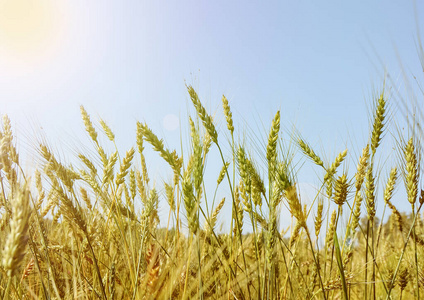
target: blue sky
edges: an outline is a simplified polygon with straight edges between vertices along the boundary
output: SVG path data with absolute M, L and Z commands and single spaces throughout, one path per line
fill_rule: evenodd
M 294 124 L 311 144 L 331 159 L 351 143 L 359 151 L 368 137 L 369 106 L 374 96 L 382 90 L 385 70 L 394 78 L 395 86 L 391 87 L 404 93 L 404 78 L 399 66 L 401 61 L 409 78 L 422 75 L 416 48 L 417 30 L 413 1 L 148 1 L 16 0 L 17 6 L 13 11 L 0 5 L 0 17 L 8 16 L 12 21 L 0 21 L 0 113 L 9 115 L 22 136 L 28 136 L 29 128 L 37 126 L 54 144 L 69 144 L 76 140 L 86 143 L 78 106 L 83 104 L 95 121 L 99 116 L 107 121 L 116 134 L 118 142 L 124 150 L 135 144 L 136 121 L 146 121 L 172 148 L 180 146 L 180 130 L 165 122 L 174 115 L 186 122 L 187 111 L 192 111 L 184 83 L 193 84 L 208 110 L 215 115 L 219 128 L 226 129 L 221 108 L 221 97 L 224 93 L 229 100 L 240 136 L 244 135 L 243 130 L 255 130 L 263 135 L 277 109 L 281 110 L 282 127 L 290 128 Z M 422 22 L 424 5 L 417 2 L 418 24 Z M 35 15 L 22 13 L 29 4 Z M 313 181 L 313 172 L 305 181 Z M 186 124 L 181 130 L 186 134 Z

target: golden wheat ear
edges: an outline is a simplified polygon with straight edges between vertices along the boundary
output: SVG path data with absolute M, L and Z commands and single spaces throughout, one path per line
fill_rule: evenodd
M 413 207 L 417 199 L 418 193 L 418 160 L 413 138 L 410 138 L 404 149 L 405 161 L 405 172 L 406 174 L 405 181 L 406 191 L 407 189 L 408 200 Z
M 23 258 L 24 257 L 28 239 L 29 217 L 31 212 L 28 189 L 25 187 L 15 188 L 15 192 L 10 200 L 12 207 L 12 217 L 10 223 L 10 231 L 7 237 L 3 254 L 3 266 L 9 277 L 13 276 L 17 273 Z

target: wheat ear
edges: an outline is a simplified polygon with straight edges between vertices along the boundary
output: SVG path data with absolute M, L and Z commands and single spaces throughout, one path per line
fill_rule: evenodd
M 80 109 L 82 117 L 86 130 L 93 141 L 98 145 L 97 133 L 91 121 L 90 117 L 83 106 L 81 104 Z
M 406 174 L 405 180 L 405 184 L 409 201 L 411 205 L 414 205 L 417 199 L 418 191 L 418 161 L 413 140 L 413 138 L 410 138 L 404 150 L 406 166 L 405 167 Z
M 115 136 L 111 129 L 103 119 L 100 119 L 100 125 L 101 125 L 103 130 L 110 141 L 114 142 L 115 138 Z
M 321 159 L 313 150 L 308 143 L 305 142 L 302 138 L 298 138 L 297 141 L 298 144 L 303 153 L 307 156 L 318 165 L 322 167 L 324 167 L 323 161 Z
M 335 160 L 330 167 L 331 168 L 328 168 L 326 173 L 324 177 L 324 182 L 326 182 L 330 181 L 336 172 L 337 168 L 338 168 L 345 158 L 347 154 L 347 149 L 346 149 L 337 156 Z
M 192 102 L 197 112 L 199 117 L 202 121 L 205 128 L 215 144 L 219 143 L 218 142 L 218 134 L 212 120 L 212 116 L 208 115 L 205 109 L 201 103 L 198 96 L 193 87 L 189 85 L 187 88 Z
M 230 106 L 226 97 L 223 94 L 222 98 L 222 102 L 225 116 L 226 117 L 227 125 L 228 130 L 233 134 L 234 130 L 232 115 L 230 108 Z
M 344 174 L 342 176 L 338 177 L 335 184 L 334 191 L 334 202 L 340 207 L 346 202 L 348 190 L 349 185 L 347 181 L 347 176 L 348 175 Z
M 269 171 L 271 171 L 272 170 L 274 165 L 275 165 L 275 161 L 277 157 L 277 152 L 276 150 L 277 146 L 278 136 L 280 129 L 280 111 L 277 111 L 277 112 L 272 122 L 271 129 L 269 134 L 267 147 L 266 150 L 266 156 L 268 163 L 269 167 Z
M 135 152 L 134 148 L 132 148 L 126 152 L 126 156 L 124 157 L 121 165 L 120 166 L 120 170 L 116 177 L 116 185 L 118 186 L 123 183 L 124 183 L 125 179 L 125 177 L 128 173 L 128 169 L 130 168 L 133 157 Z
M 371 140 L 371 150 L 374 156 L 374 154 L 381 141 L 381 136 L 383 131 L 384 125 L 385 114 L 386 106 L 386 102 L 384 98 L 384 93 L 382 93 L 377 101 L 377 105 L 376 110 L 374 116 L 374 120 L 372 133 Z
M 30 211 L 29 202 L 29 191 L 24 187 L 17 188 L 11 200 L 12 210 L 12 218 L 10 222 L 10 231 L 7 237 L 3 254 L 3 266 L 9 277 L 14 276 L 18 270 L 24 256 L 28 238 L 28 232 Z

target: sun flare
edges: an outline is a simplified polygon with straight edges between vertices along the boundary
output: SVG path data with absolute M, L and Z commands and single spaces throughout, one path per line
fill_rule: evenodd
M 58 16 L 54 2 L 51 0 L 0 0 L 0 49 L 14 55 L 23 56 L 30 58 L 36 56 L 50 47 L 54 42 L 59 25 L 57 16 Z

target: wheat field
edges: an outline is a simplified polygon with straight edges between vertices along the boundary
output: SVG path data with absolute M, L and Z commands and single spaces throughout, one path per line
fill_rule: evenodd
M 421 208 L 424 202 L 424 191 L 420 189 L 421 149 L 419 135 L 399 136 L 386 134 L 388 100 L 384 91 L 375 99 L 368 141 L 357 158 L 347 149 L 342 151 L 328 163 L 299 133 L 291 136 L 295 151 L 319 177 L 320 184 L 310 204 L 302 201 L 296 166 L 291 159 L 292 155 L 281 139 L 280 111 L 271 121 L 263 158 L 245 142 L 236 140 L 237 132 L 228 100 L 223 95 L 222 104 L 226 125 L 220 132 L 211 114 L 206 110 L 193 87 L 187 86 L 188 93 L 197 114 L 188 119 L 190 130 L 190 145 L 184 156 L 177 151 L 166 148 L 165 143 L 145 123 L 137 122 L 135 146 L 122 154 L 101 144 L 100 133 L 116 149 L 114 132 L 105 121 L 93 122 L 86 110 L 81 106 L 82 121 L 93 145 L 93 155 L 77 154 L 81 167 L 63 163 L 46 143 L 37 144 L 37 169 L 31 173 L 21 167 L 17 143 L 9 118 L 4 115 L 1 133 L 0 171 L 1 189 L 0 197 L 1 227 L 0 240 L 2 255 L 0 271 L 0 295 L 2 299 L 417 299 L 424 296 L 424 220 Z M 149 176 L 145 147 L 150 147 L 169 165 L 170 181 L 159 183 Z M 383 138 L 394 138 L 399 159 L 389 162 L 390 172 L 385 172 L 377 162 L 380 154 L 379 147 Z M 212 148 L 218 151 L 221 172 L 213 175 L 216 181 L 205 180 L 207 156 Z M 225 204 L 230 210 L 229 230 L 220 230 L 218 225 Z M 395 198 L 410 204 L 410 210 L 406 213 L 400 211 L 394 197 L 397 187 L 403 185 L 402 194 Z M 170 216 L 159 225 L 159 202 L 167 203 Z M 290 211 L 292 226 L 282 229 L 280 218 L 282 211 Z M 217 190 L 228 191 L 223 199 L 215 199 Z M 383 215 L 377 215 L 377 205 L 383 209 Z M 207 195 L 205 186 L 216 193 Z M 355 168 L 348 169 L 348 159 Z

